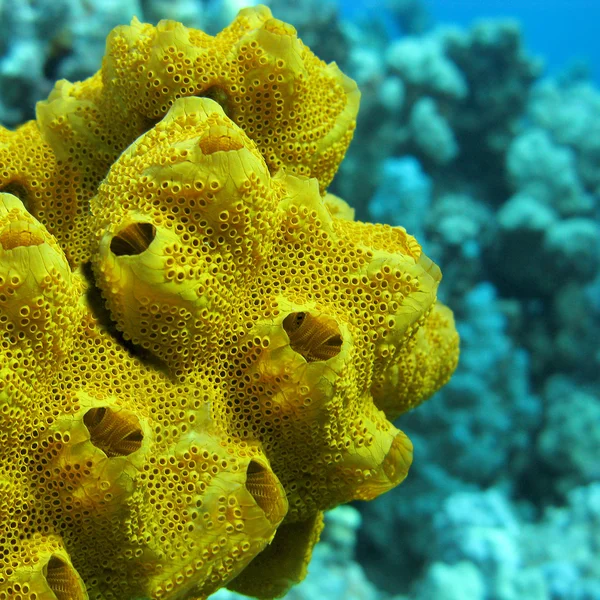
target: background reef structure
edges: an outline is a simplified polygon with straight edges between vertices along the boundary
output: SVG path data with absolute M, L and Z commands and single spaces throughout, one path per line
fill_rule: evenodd
M 101 71 L 81 83 L 59 82 L 47 100 L 37 105 L 37 118 L 14 131 L 0 130 L 0 321 L 2 325 L 0 415 L 0 598 L 97 600 L 205 598 L 223 586 L 263 598 L 278 597 L 303 577 L 327 509 L 354 499 L 370 500 L 404 480 L 412 459 L 412 444 L 389 420 L 418 405 L 449 380 L 458 360 L 458 338 L 450 310 L 435 301 L 441 272 L 404 228 L 354 222 L 348 205 L 326 191 L 352 137 L 359 97 L 356 85 L 333 64 L 325 65 L 304 46 L 291 26 L 273 18 L 266 7 L 243 10 L 216 38 L 167 20 L 155 27 L 134 21 L 111 32 Z

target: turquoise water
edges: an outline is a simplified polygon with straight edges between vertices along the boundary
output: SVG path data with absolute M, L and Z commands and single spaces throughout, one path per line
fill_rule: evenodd
M 437 20 L 466 26 L 474 20 L 484 18 L 507 17 L 518 19 L 522 24 L 526 45 L 530 50 L 543 56 L 550 72 L 556 72 L 576 60 L 588 61 L 596 80 L 600 82 L 600 42 L 598 36 L 598 24 L 600 20 L 600 2 L 595 0 L 428 0 L 425 3 Z
M 532 52 L 543 57 L 549 73 L 555 74 L 577 62 L 586 62 L 595 80 L 600 83 L 600 43 L 598 35 L 598 23 L 600 23 L 600 3 L 596 0 L 425 0 L 421 3 L 429 11 L 433 21 L 438 24 L 452 24 L 465 28 L 480 19 L 497 18 L 511 18 L 520 21 L 524 34 L 526 47 Z M 347 0 L 344 4 L 343 10 L 349 15 L 354 15 L 366 8 L 380 10 L 384 3 L 377 0 L 362 0 L 358 2 Z

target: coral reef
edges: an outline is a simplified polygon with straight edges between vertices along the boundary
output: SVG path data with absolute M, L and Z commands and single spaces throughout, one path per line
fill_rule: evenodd
M 518 25 L 512 21 L 484 22 L 475 25 L 467 32 L 448 27 L 439 27 L 420 36 L 408 36 L 392 40 L 387 45 L 365 33 L 356 43 L 354 52 L 362 56 L 369 54 L 376 67 L 370 69 L 369 93 L 363 102 L 357 125 L 357 136 L 362 142 L 352 146 L 341 169 L 342 176 L 334 187 L 334 192 L 354 199 L 360 217 L 366 214 L 369 201 L 384 176 L 381 166 L 389 156 L 411 155 L 422 162 L 428 174 L 450 191 L 456 186 L 456 172 L 471 178 L 471 187 L 486 179 L 495 186 L 494 203 L 507 186 L 501 177 L 507 149 L 518 129 L 519 121 L 526 107 L 530 85 L 540 72 L 540 63 L 525 54 Z M 346 72 L 359 75 L 360 71 L 355 68 L 351 52 L 349 61 L 342 66 Z M 375 175 L 367 178 L 360 175 L 366 169 Z
M 413 441 L 422 460 L 415 462 L 400 499 L 396 493 L 382 498 L 375 505 L 363 507 L 364 518 L 372 525 L 368 532 L 359 532 L 362 544 L 358 548 L 386 556 L 386 564 L 371 574 L 379 584 L 389 588 L 402 569 L 402 580 L 409 580 L 419 556 L 430 556 L 431 527 L 445 499 L 453 493 L 475 490 L 506 479 L 506 465 L 510 461 L 513 475 L 527 467 L 522 455 L 526 453 L 540 418 L 542 400 L 531 393 L 527 379 L 529 358 L 507 335 L 507 319 L 499 312 L 497 292 L 489 283 L 481 283 L 464 298 L 464 305 L 457 315 L 461 342 L 461 365 L 446 388 L 420 410 L 404 419 L 403 426 Z M 410 552 L 403 546 L 388 544 L 391 534 L 411 539 Z M 389 564 L 395 564 L 395 571 L 390 571 Z
M 600 577 L 597 560 L 597 544 L 600 522 L 599 484 L 576 488 L 569 492 L 567 507 L 559 509 L 548 509 L 537 524 L 524 524 L 510 504 L 505 494 L 493 488 L 483 492 L 459 492 L 452 495 L 445 501 L 435 520 L 432 561 L 422 581 L 409 597 L 413 600 L 432 598 L 459 598 L 463 594 L 471 600 L 493 597 L 502 600 L 516 600 L 524 597 L 542 600 L 598 598 L 600 594 Z
M 355 504 L 363 519 L 359 529 L 350 511 L 344 535 L 354 538 L 356 558 L 337 542 L 338 512 L 326 513 L 321 543 L 315 547 L 306 580 L 288 593 L 289 598 L 424 599 L 538 598 L 542 600 L 599 600 L 597 467 L 600 372 L 600 193 L 599 189 L 600 91 L 581 66 L 562 73 L 543 71 L 541 61 L 528 50 L 537 42 L 530 22 L 485 19 L 468 26 L 437 23 L 421 0 L 385 0 L 373 11 L 356 3 L 270 0 L 274 15 L 297 26 L 299 36 L 321 59 L 338 61 L 341 70 L 357 82 L 362 94 L 354 139 L 322 202 L 334 218 L 377 220 L 406 228 L 445 274 L 439 297 L 453 309 L 463 341 L 459 371 L 437 396 L 397 422 L 414 443 L 415 462 L 404 484 L 373 502 Z M 83 79 L 94 74 L 104 53 L 102 41 L 114 25 L 128 23 L 134 14 L 147 23 L 167 17 L 216 34 L 236 13 L 237 0 L 106 2 L 29 3 L 6 0 L 0 4 L 0 119 L 11 126 L 33 117 L 34 102 L 44 98 L 57 78 Z M 106 263 L 97 254 L 106 222 L 76 221 L 87 243 L 86 256 L 95 256 L 96 282 L 87 266 L 88 304 L 126 258 Z M 120 346 L 135 354 L 145 367 L 167 373 L 171 358 L 157 360 L 112 327 L 107 330 Z M 105 284 L 105 291 L 124 328 L 136 325 L 137 296 L 121 308 Z M 114 152 L 115 157 L 155 124 L 151 118 Z M 152 272 L 139 269 L 136 256 L 129 256 L 136 271 L 126 270 L 130 286 Z M 71 194 L 80 195 L 84 207 L 96 193 L 96 183 L 86 192 L 81 185 Z M 303 576 L 306 562 L 301 556 L 288 575 Z M 24 188 L 16 182 L 6 187 L 27 201 Z M 114 203 L 125 227 L 130 222 L 119 202 Z M 108 321 L 95 301 L 94 313 L 104 326 Z M 140 235 L 162 235 L 162 224 Z M 271 456 L 264 455 L 264 468 L 275 469 Z M 103 179 L 114 161 L 112 157 L 96 180 Z M 156 223 L 136 213 L 134 222 Z M 321 528 L 302 531 L 304 541 Z M 577 43 L 575 28 L 562 28 Z M 20 145 L 10 161 L 26 154 Z M 106 191 L 113 195 L 114 177 Z M 240 596 L 221 589 L 228 598 Z
M 404 480 L 412 460 L 412 442 L 389 421 L 420 404 L 448 381 L 458 360 L 458 339 L 451 311 L 435 300 L 442 273 L 404 228 L 355 222 L 350 207 L 326 191 L 353 135 L 359 95 L 355 84 L 334 65 L 321 62 L 297 37 L 294 29 L 261 7 L 242 10 L 232 24 L 214 37 L 172 21 L 116 27 L 110 35 L 101 71 L 79 83 L 62 80 L 36 109 L 37 118 L 12 131 L 0 129 L 0 319 L 3 329 L 0 446 L 0 516 L 6 531 L 0 539 L 0 598 L 98 600 L 206 598 L 222 586 L 264 599 L 280 596 L 303 577 L 323 525 L 323 512 L 344 502 L 373 499 Z

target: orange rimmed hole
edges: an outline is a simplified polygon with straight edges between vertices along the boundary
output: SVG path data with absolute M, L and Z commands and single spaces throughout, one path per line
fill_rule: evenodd
M 268 520 L 273 524 L 278 523 L 283 519 L 287 511 L 287 502 L 284 495 L 282 486 L 274 473 L 267 467 L 255 460 L 251 460 L 248 464 L 246 475 L 246 487 L 248 491 L 265 514 Z
M 108 457 L 127 456 L 138 450 L 142 446 L 143 434 L 139 422 L 133 414 L 125 414 L 121 411 L 117 412 L 107 407 L 97 407 L 87 411 L 83 419 L 84 423 L 90 434 L 90 441 L 105 453 Z
M 111 239 L 110 249 L 116 256 L 137 255 L 145 251 L 150 245 L 154 239 L 156 234 L 156 227 L 151 223 L 138 222 L 130 224 L 124 228 Z
M 309 362 L 328 360 L 340 353 L 342 343 L 342 338 L 337 324 L 330 318 L 314 316 L 307 312 L 295 312 L 289 314 L 283 321 L 283 327 L 289 338 L 292 349 L 300 354 Z
M 72 566 L 56 555 L 52 555 L 50 559 L 44 568 L 43 573 L 49 587 L 56 597 L 57 600 L 84 600 L 85 597 L 80 580 Z

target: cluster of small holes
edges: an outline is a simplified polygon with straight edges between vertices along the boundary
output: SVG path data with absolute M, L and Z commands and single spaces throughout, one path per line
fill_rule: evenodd
M 64 548 L 57 540 L 56 536 L 38 535 L 32 545 L 35 552 L 22 549 L 15 551 L 10 560 L 0 561 L 0 600 L 40 600 L 47 597 L 47 587 L 57 600 L 82 600 L 86 596 L 79 577 L 73 566 L 63 558 Z M 12 575 L 23 569 L 28 574 L 19 581 L 10 582 Z
M 142 211 L 151 218 L 151 223 L 136 223 L 135 228 L 145 224 L 159 238 L 177 236 L 178 241 L 165 241 L 144 251 L 142 243 L 136 242 L 139 252 L 124 248 L 123 237 L 139 239 L 143 236 L 128 234 L 133 225 L 117 230 L 110 240 L 110 262 L 97 262 L 98 282 L 114 281 L 113 275 L 131 263 L 130 259 L 139 254 L 141 261 L 153 261 L 155 256 L 162 255 L 161 263 L 152 263 L 152 272 L 162 269 L 166 286 L 145 296 L 140 286 L 135 295 L 139 302 L 135 308 L 134 327 L 129 326 L 129 310 L 133 303 L 108 302 L 112 315 L 129 339 L 158 356 L 186 374 L 185 365 L 231 341 L 223 338 L 222 331 L 233 328 L 236 336 L 243 336 L 254 327 L 259 313 L 254 309 L 260 305 L 267 317 L 270 311 L 257 295 L 252 308 L 240 305 L 239 298 L 251 281 L 257 263 L 270 260 L 273 231 L 279 227 L 281 215 L 277 208 L 285 192 L 280 182 L 272 182 L 258 155 L 252 156 L 252 163 L 241 165 L 237 153 L 240 147 L 250 143 L 240 132 L 232 129 L 225 119 L 217 114 L 211 116 L 208 123 L 188 114 L 177 118 L 170 128 L 160 126 L 139 142 L 147 145 L 147 151 L 126 153 L 111 171 L 96 200 L 95 221 L 100 232 L 117 214 L 127 211 Z M 226 167 L 206 173 L 196 167 L 194 159 L 203 160 L 207 150 L 221 144 L 216 160 L 226 163 Z M 156 171 L 157 178 L 134 175 L 149 162 L 165 163 L 165 172 L 172 176 L 163 180 L 161 170 Z M 174 148 L 180 126 L 188 125 L 189 119 L 194 119 L 191 140 Z M 169 165 L 189 164 L 196 178 L 184 176 L 180 179 L 173 177 Z M 189 303 L 173 302 L 172 294 L 194 298 L 204 306 L 199 310 L 191 310 Z M 218 173 L 231 173 L 238 169 L 237 184 L 216 178 Z M 228 133 L 216 136 L 211 133 L 218 127 Z M 216 382 L 219 374 L 211 373 L 208 381 Z M 122 285 L 118 280 L 111 287 Z
M 17 362 L 21 373 L 34 374 L 37 379 L 45 379 L 53 372 L 47 361 L 56 364 L 64 354 L 61 346 L 68 347 L 75 326 L 80 317 L 79 292 L 73 281 L 66 272 L 66 264 L 59 249 L 44 243 L 52 240 L 38 225 L 34 225 L 30 215 L 21 211 L 12 210 L 5 219 L 0 220 L 0 251 L 4 251 L 0 271 L 0 324 L 3 334 L 0 343 L 0 353 L 4 360 Z M 28 271 L 22 272 L 24 252 L 29 256 Z
M 14 451 L 0 455 L 3 477 L 24 477 L 28 480 L 27 492 L 15 495 L 19 500 L 0 505 L 0 517 L 7 528 L 0 536 L 0 591 L 3 576 L 10 581 L 11 570 L 6 566 L 32 537 L 59 535 L 68 548 L 78 547 L 77 568 L 88 586 L 89 598 L 102 598 L 107 589 L 118 597 L 129 597 L 145 580 L 144 568 L 128 571 L 143 555 L 145 545 L 155 543 L 165 564 L 177 560 L 186 566 L 163 591 L 168 592 L 194 576 L 198 581 L 211 580 L 211 584 L 229 579 L 256 542 L 246 531 L 246 519 L 252 504 L 240 494 L 244 487 L 257 504 L 251 520 L 255 522 L 262 510 L 266 528 L 276 526 L 284 515 L 285 505 L 279 483 L 268 467 L 254 468 L 262 454 L 255 445 L 207 432 L 205 408 L 214 396 L 194 386 L 168 384 L 160 375 L 131 360 L 110 338 L 92 333 L 85 330 L 75 341 L 67 361 L 46 388 L 29 392 L 29 399 L 46 397 L 50 405 L 37 402 L 39 426 L 30 431 L 26 424 L 37 422 L 30 414 L 18 419 L 19 426 L 14 428 Z M 134 460 L 144 440 L 139 419 L 147 420 L 153 451 L 139 466 L 136 485 L 142 496 L 130 498 L 130 479 L 136 471 L 121 460 Z M 122 521 L 122 502 L 126 497 L 130 508 L 140 506 L 129 518 L 140 520 L 135 535 L 127 536 Z M 62 589 L 67 598 L 78 598 L 65 572 L 62 580 L 57 569 L 51 579 L 56 595 Z M 200 433 L 205 442 L 188 443 L 185 449 L 173 455 L 171 448 L 192 430 Z M 82 388 L 95 391 L 95 408 L 82 409 L 75 393 Z M 18 400 L 20 381 L 8 378 L 2 383 L 12 399 Z M 4 422 L 14 419 L 15 411 L 0 415 L 2 436 L 9 434 Z M 12 487 L 3 488 L 0 479 L 0 497 L 4 501 Z M 111 564 L 116 548 L 122 560 Z
M 27 209 L 56 235 L 65 246 L 69 247 L 74 258 L 79 258 L 88 244 L 84 232 L 75 220 L 85 212 L 83 202 L 79 203 L 77 197 L 78 193 L 71 166 L 57 161 L 49 145 L 43 141 L 36 123 L 30 122 L 14 132 L 0 129 L 0 192 L 12 193 L 23 201 Z
M 262 14 L 254 24 L 260 28 L 260 20 L 267 20 L 266 30 L 289 39 L 294 47 L 290 54 L 300 56 L 303 72 L 294 72 L 283 55 L 271 54 L 260 45 L 258 32 L 245 36 L 246 42 L 239 43 L 237 37 L 242 33 L 236 23 L 215 38 L 191 29 L 179 36 L 177 44 L 163 43 L 163 36 L 173 39 L 168 29 L 155 29 L 148 25 L 125 27 L 110 39 L 110 66 L 114 74 L 110 86 L 103 87 L 101 72 L 69 89 L 69 104 L 50 103 L 41 110 L 40 122 L 45 134 L 43 138 L 37 123 L 30 122 L 16 132 L 0 130 L 0 191 L 14 193 L 24 200 L 28 208 L 57 238 L 73 264 L 77 265 L 89 259 L 91 249 L 87 218 L 88 204 L 111 165 L 123 150 L 144 131 L 158 122 L 179 97 L 192 96 L 208 97 L 221 104 L 227 114 L 254 140 L 273 173 L 283 165 L 292 172 L 317 177 L 323 190 L 331 180 L 352 137 L 355 114 L 346 115 L 347 98 L 341 84 L 295 36 L 293 29 Z M 288 84 L 290 78 L 294 81 L 293 92 Z
M 418 346 L 416 334 L 406 340 L 401 349 L 397 352 L 394 362 L 388 363 L 386 368 L 377 368 L 373 376 L 372 392 L 375 405 L 382 410 L 392 419 L 416 406 L 425 399 L 429 398 L 435 391 L 447 383 L 456 367 L 458 358 L 458 337 L 455 332 L 452 317 L 446 309 L 434 305 L 431 310 L 426 311 L 418 323 L 421 338 Z
M 150 256 L 163 255 L 160 265 L 166 286 L 157 287 L 140 275 L 118 281 L 111 274 L 128 266 L 117 254 L 98 264 L 102 278 L 111 284 L 105 295 L 118 325 L 133 341 L 163 359 L 183 381 L 201 382 L 225 400 L 211 405 L 218 425 L 243 440 L 260 439 L 288 490 L 297 477 L 310 471 L 314 479 L 303 482 L 302 505 L 291 510 L 308 511 L 323 505 L 323 498 L 338 493 L 318 464 L 307 467 L 314 446 L 326 441 L 330 448 L 324 464 L 338 465 L 349 448 L 370 447 L 375 439 L 361 419 L 368 397 L 359 392 L 376 383 L 398 358 L 399 342 L 393 333 L 401 329 L 410 340 L 423 322 L 402 308 L 408 303 L 412 307 L 421 291 L 420 249 L 402 229 L 332 220 L 314 190 L 310 201 L 288 204 L 285 212 L 278 208 L 283 198 L 281 188 L 250 159 L 234 184 L 216 179 L 214 174 L 173 177 L 173 166 L 185 165 L 201 149 L 205 138 L 210 149 L 223 144 L 212 159 L 217 171 L 233 173 L 239 163 L 237 141 L 245 141 L 236 133 L 213 133 L 227 130 L 226 120 L 216 114 L 209 117 L 211 127 L 187 113 L 160 127 L 140 141 L 146 151 L 126 153 L 113 168 L 98 197 L 98 218 L 101 224 L 129 211 L 150 215 L 159 236 L 175 233 L 178 238 L 149 250 Z M 324 392 L 311 386 L 298 386 L 298 368 L 336 358 L 342 350 L 342 322 L 351 338 L 351 358 L 338 374 L 344 390 Z M 288 371 L 272 374 L 272 368 L 261 368 L 268 359 L 272 335 L 256 334 L 264 323 L 277 323 L 276 344 L 286 344 L 303 360 Z M 322 427 L 315 427 L 314 419 L 324 401 L 338 417 Z M 311 309 L 282 314 L 278 296 L 298 306 L 312 305 Z M 147 176 L 147 165 L 162 162 L 171 179 L 165 178 L 161 169 L 154 170 L 154 179 Z M 130 297 L 129 285 L 135 285 L 137 305 L 121 303 L 120 297 Z M 181 129 L 189 124 L 191 137 L 181 136 Z M 376 257 L 378 251 L 389 257 L 384 261 Z M 347 482 L 343 477 L 337 487 L 342 490 Z M 147 286 L 148 295 L 141 294 L 141 285 Z
M 89 199 L 95 194 L 98 184 L 116 157 L 139 131 L 134 131 L 126 124 L 115 129 L 117 140 L 112 140 L 112 148 L 98 148 L 98 138 L 107 138 L 106 127 L 101 132 L 98 123 L 103 121 L 89 103 L 84 103 L 75 110 L 79 123 L 85 123 L 84 130 L 75 132 L 72 121 L 65 115 L 54 114 L 43 120 L 42 125 L 54 143 L 52 147 L 42 136 L 39 123 L 30 122 L 15 131 L 0 130 L 0 190 L 19 196 L 29 211 L 54 234 L 73 265 L 89 259 L 91 241 L 86 222 Z M 100 92 L 96 77 L 80 84 L 78 90 L 84 96 L 90 87 L 96 91 L 92 95 L 98 97 Z M 110 140 L 105 139 L 102 143 L 110 147 Z M 94 131 L 88 131 L 88 125 L 93 125 Z
M 175 366 L 176 388 L 169 391 L 159 379 L 132 362 L 114 342 L 85 331 L 69 351 L 68 366 L 53 377 L 48 414 L 39 416 L 45 427 L 57 426 L 65 416 L 87 428 L 91 455 L 84 461 L 70 459 L 68 430 L 30 443 L 34 453 L 23 465 L 40 497 L 30 504 L 45 508 L 18 530 L 86 539 L 87 564 L 107 564 L 107 550 L 122 546 L 129 562 L 141 556 L 149 539 L 157 539 L 169 564 L 177 555 L 195 565 L 189 576 L 179 573 L 155 593 L 165 597 L 190 576 L 228 579 L 236 561 L 212 572 L 209 566 L 227 552 L 240 557 L 250 550 L 242 540 L 232 549 L 226 539 L 245 532 L 242 506 L 232 494 L 212 495 L 209 511 L 204 503 L 222 473 L 237 474 L 266 516 L 277 503 L 277 488 L 268 471 L 253 468 L 241 474 L 239 440 L 260 440 L 289 497 L 291 518 L 305 518 L 316 510 L 349 498 L 353 487 L 369 480 L 375 470 L 344 467 L 349 449 L 373 446 L 377 433 L 370 424 L 382 418 L 366 407 L 364 393 L 380 364 L 390 364 L 397 346 L 384 340 L 396 328 L 403 304 L 423 288 L 420 279 L 403 268 L 403 255 L 411 258 L 407 237 L 358 225 L 333 227 L 317 198 L 278 210 L 282 190 L 252 170 L 237 188 L 172 180 L 164 184 L 133 174 L 154 156 L 150 150 L 137 161 L 119 163 L 102 188 L 103 211 L 116 217 L 119 211 L 137 210 L 157 217 L 147 229 L 152 235 L 129 235 L 128 248 L 111 245 L 111 261 L 141 261 L 158 235 L 166 229 L 180 240 L 164 245 L 165 282 L 191 288 L 201 308 L 178 305 L 181 295 L 142 294 L 134 281 L 140 311 L 127 333 Z M 125 491 L 123 478 L 97 477 L 101 461 L 133 457 L 141 445 L 141 434 L 133 440 L 135 448 L 118 445 L 130 434 L 114 439 L 100 427 L 106 413 L 117 423 L 131 424 L 127 411 L 148 419 L 154 450 L 143 463 L 138 479 L 145 486 L 145 510 L 158 517 L 127 542 L 113 537 L 121 522 L 112 515 Z M 200 411 L 209 404 L 216 424 L 230 436 L 211 449 L 191 446 L 182 456 L 170 452 L 184 435 L 202 429 Z M 338 368 L 330 390 L 302 380 L 304 370 L 336 358 L 342 352 L 342 323 L 349 340 L 350 359 Z M 213 545 L 192 561 L 192 543 L 198 531 L 219 532 Z M 103 585 L 115 589 L 130 579 L 125 562 L 103 576 Z M 94 414 L 82 411 L 74 392 L 92 386 L 97 402 Z M 375 250 L 403 243 L 404 250 L 375 266 Z M 269 365 L 270 355 L 283 347 L 289 351 L 278 370 Z M 105 407 L 108 397 L 133 399 L 119 410 Z M 281 311 L 280 297 L 297 306 L 312 308 Z M 307 316 L 319 326 L 310 326 L 307 345 L 302 330 Z M 98 575 L 91 569 L 81 573 L 88 582 Z M 218 152 L 220 160 L 238 150 Z M 323 419 L 322 405 L 334 418 Z M 17 337 L 12 351 L 22 352 Z M 322 341 L 331 342 L 326 353 L 321 346 Z M 84 498 L 76 492 L 83 486 L 87 489 Z M 185 276 L 180 283 L 176 274 L 183 269 Z M 11 357 L 23 365 L 23 354 Z M 336 391 L 337 380 L 343 381 L 343 389 Z
M 289 171 L 318 178 L 322 190 L 332 178 L 350 140 L 354 124 L 345 112 L 348 101 L 339 81 L 295 37 L 292 28 L 270 19 L 264 29 L 286 38 L 305 73 L 294 72 L 291 60 L 264 50 L 258 32 L 238 32 L 214 38 L 182 27 L 179 35 L 147 25 L 124 27 L 109 39 L 112 82 L 104 89 L 100 74 L 71 88 L 69 113 L 58 114 L 52 105 L 40 108 L 46 144 L 34 122 L 14 132 L 0 131 L 0 189 L 21 196 L 28 210 L 52 231 L 74 265 L 90 258 L 89 202 L 119 154 L 146 129 L 153 128 L 111 171 L 92 207 L 97 231 L 132 211 L 142 211 L 148 220 L 114 234 L 109 247 L 113 266 L 158 252 L 154 239 L 164 233 L 164 281 L 159 289 L 133 292 L 110 308 L 125 337 L 166 361 L 172 373 L 169 384 L 159 371 L 135 362 L 89 318 L 79 329 L 59 372 L 32 377 L 37 355 L 62 346 L 45 331 L 71 331 L 81 316 L 72 310 L 71 290 L 50 273 L 41 286 L 54 291 L 19 299 L 20 275 L 0 279 L 0 325 L 4 335 L 0 352 L 10 369 L 0 387 L 12 400 L 0 409 L 0 461 L 5 481 L 27 481 L 27 486 L 0 489 L 0 522 L 8 524 L 0 536 L 0 597 L 36 596 L 9 583 L 16 567 L 34 563 L 38 555 L 26 545 L 35 535 L 50 549 L 52 535 L 78 550 L 79 569 L 93 599 L 125 597 L 148 578 L 143 568 L 128 570 L 156 539 L 157 570 L 180 560 L 186 568 L 156 586 L 152 597 L 166 598 L 193 577 L 216 586 L 232 577 L 237 560 L 246 560 L 256 540 L 247 537 L 246 504 L 230 489 L 246 490 L 269 520 L 282 516 L 278 484 L 256 444 L 258 440 L 289 496 L 291 519 L 305 519 L 318 510 L 351 498 L 351 488 L 373 478 L 375 470 L 344 465 L 349 449 L 371 447 L 388 425 L 368 400 L 369 386 L 383 386 L 389 368 L 407 357 L 428 317 L 427 309 L 407 327 L 404 340 L 395 339 L 407 304 L 414 306 L 427 285 L 408 267 L 421 257 L 420 246 L 401 230 L 330 220 L 316 197 L 279 210 L 286 193 L 282 183 L 269 177 L 284 164 Z M 181 115 L 170 128 L 161 119 L 178 97 L 211 97 L 255 144 L 220 116 Z M 203 161 L 237 161 L 245 151 L 244 177 L 226 177 L 195 167 Z M 4 238 L 3 249 L 37 242 L 30 234 Z M 219 434 L 207 434 L 205 410 L 208 405 Z M 180 177 L 172 166 L 192 164 L 194 176 Z M 205 445 L 179 443 L 192 434 L 204 434 Z M 147 424 L 149 455 L 142 455 L 142 421 Z M 131 479 L 136 471 L 141 491 L 132 492 Z M 139 303 L 133 323 L 128 312 L 134 300 Z M 99 265 L 99 277 L 113 274 L 107 266 Z M 118 282 L 104 292 L 109 302 Z M 73 451 L 72 439 L 78 434 L 78 452 Z M 164 167 L 169 176 L 153 178 Z
M 323 190 L 332 178 L 352 137 L 355 114 L 346 114 L 347 98 L 341 82 L 296 37 L 293 28 L 270 18 L 255 31 L 246 35 L 242 43 L 226 30 L 215 38 L 189 30 L 182 31 L 175 44 L 170 29 L 158 27 L 154 35 L 141 35 L 133 28 L 123 28 L 119 35 L 111 38 L 111 67 L 119 74 L 124 74 L 118 90 L 126 104 L 147 118 L 153 124 L 159 121 L 178 98 L 189 96 L 207 97 L 219 103 L 226 114 L 254 140 L 273 173 L 283 165 L 293 172 L 318 177 Z M 281 51 L 270 52 L 260 44 L 260 27 L 283 38 Z M 131 46 L 133 41 L 137 55 L 148 59 L 133 64 Z M 291 66 L 295 60 L 302 65 L 301 70 Z M 234 22 L 230 32 L 239 33 Z M 293 89 L 288 83 L 294 81 Z

